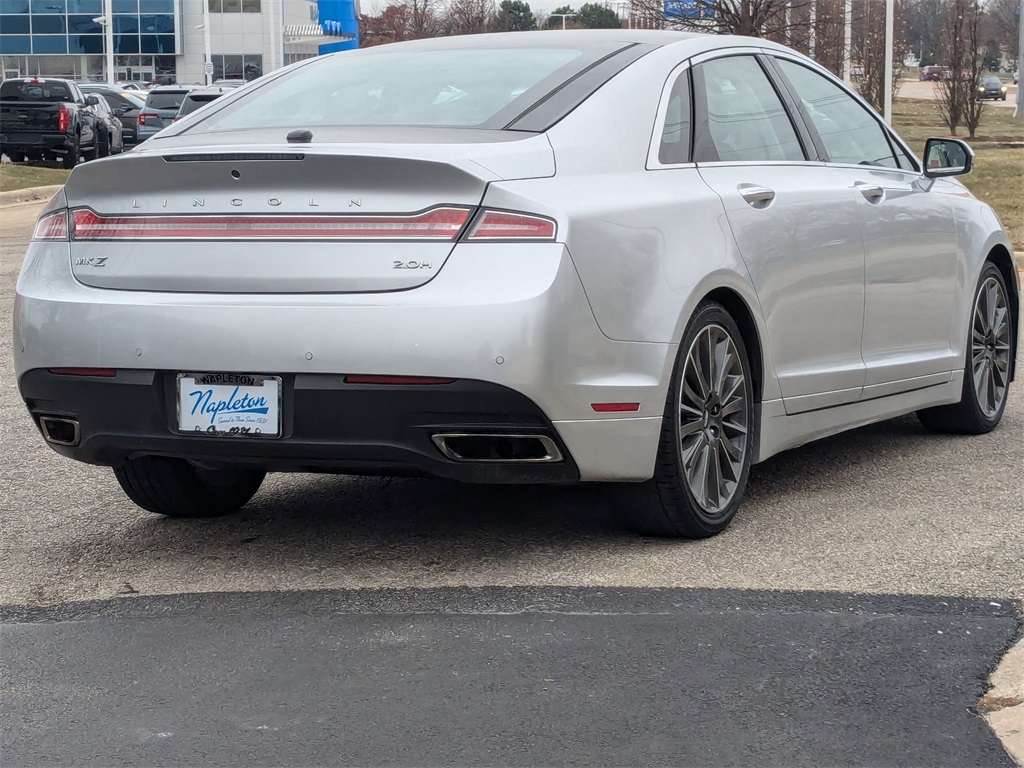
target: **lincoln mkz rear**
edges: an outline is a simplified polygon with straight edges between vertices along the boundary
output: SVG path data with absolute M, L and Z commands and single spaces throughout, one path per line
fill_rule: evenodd
M 210 516 L 236 511 L 277 471 L 431 476 L 486 483 L 614 482 L 626 518 L 648 533 L 701 537 L 722 531 L 737 511 L 751 464 L 792 446 L 860 424 L 915 410 L 935 430 L 984 431 L 998 423 L 1012 376 L 1018 290 L 1008 241 L 994 214 L 949 176 L 970 170 L 969 149 L 951 140 L 931 147 L 927 169 L 859 99 L 817 65 L 780 46 L 741 38 L 617 31 L 472 36 L 390 45 L 301 62 L 229 94 L 162 131 L 130 154 L 78 167 L 41 214 L 17 288 L 14 346 L 19 389 L 46 442 L 65 457 L 112 467 L 126 494 L 144 509 L 172 516 Z

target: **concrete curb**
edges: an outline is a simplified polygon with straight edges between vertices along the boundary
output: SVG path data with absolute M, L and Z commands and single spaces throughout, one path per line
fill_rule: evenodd
M 4 207 L 17 205 L 44 200 L 48 200 L 51 196 L 63 186 L 61 185 L 48 185 L 4 192 L 0 192 L 0 207 Z
M 986 720 L 1009 754 L 1019 765 L 1024 766 L 1024 640 L 1020 640 L 1004 656 L 990 678 L 991 688 L 981 699 L 980 706 L 985 712 Z

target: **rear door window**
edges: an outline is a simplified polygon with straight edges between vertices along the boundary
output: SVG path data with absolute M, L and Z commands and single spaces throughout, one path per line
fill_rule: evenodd
M 730 56 L 705 62 L 694 67 L 694 87 L 698 107 L 702 112 L 695 126 L 694 157 L 695 162 L 759 162 L 802 161 L 806 158 L 796 131 L 782 101 L 758 61 L 753 56 Z

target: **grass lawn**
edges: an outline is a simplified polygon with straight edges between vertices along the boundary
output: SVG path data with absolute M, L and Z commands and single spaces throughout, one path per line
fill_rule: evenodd
M 6 163 L 0 166 L 0 192 L 17 190 L 40 186 L 63 184 L 67 178 L 69 171 L 57 168 L 41 167 Z
M 985 111 L 975 139 L 967 139 L 976 151 L 974 168 L 971 174 L 960 178 L 976 196 L 993 206 L 1011 237 L 1017 257 L 1024 257 L 1024 123 L 1013 119 L 1012 110 L 990 106 Z M 894 102 L 893 119 L 894 127 L 920 157 L 923 153 L 925 138 L 948 136 L 948 128 L 942 124 L 933 101 L 898 99 Z M 966 139 L 967 130 L 961 126 L 957 135 Z

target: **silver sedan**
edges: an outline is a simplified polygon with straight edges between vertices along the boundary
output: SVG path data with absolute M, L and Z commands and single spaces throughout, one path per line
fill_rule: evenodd
M 112 467 L 128 497 L 152 513 L 197 517 L 230 513 L 249 501 L 268 471 L 427 475 L 490 483 L 611 482 L 626 521 L 647 534 L 704 538 L 724 530 L 737 512 L 752 464 L 814 439 L 914 411 L 931 431 L 982 433 L 998 426 L 1015 370 L 1019 289 L 1011 245 L 995 213 L 952 177 L 971 171 L 971 148 L 956 140 L 929 140 L 924 162 L 845 84 L 802 55 L 761 39 L 616 30 L 494 34 L 402 43 L 316 58 L 273 73 L 173 125 L 129 154 L 79 167 L 41 215 L 18 285 L 14 347 L 19 389 L 45 441 L 68 458 Z

